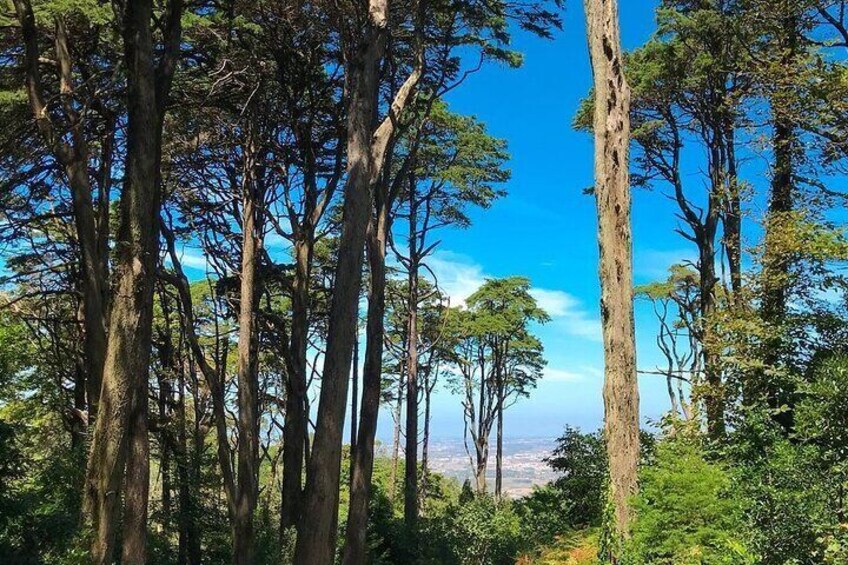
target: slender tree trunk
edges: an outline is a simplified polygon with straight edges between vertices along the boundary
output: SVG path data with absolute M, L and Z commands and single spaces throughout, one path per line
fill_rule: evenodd
M 243 191 L 243 236 L 239 317 L 238 370 L 238 467 L 235 511 L 233 527 L 233 565 L 251 565 L 254 561 L 254 513 L 257 505 L 259 464 L 259 428 L 258 341 L 256 319 L 256 310 L 259 293 L 257 275 L 258 262 L 261 255 L 263 229 L 261 220 L 263 199 L 256 176 L 255 149 L 250 139 L 245 150 L 245 157 Z
M 395 404 L 393 413 L 394 419 L 393 441 L 391 467 L 390 484 L 390 490 L 389 497 L 393 503 L 397 492 L 397 477 L 400 446 L 402 407 L 404 398 L 405 382 L 404 378 L 405 372 L 404 368 L 399 376 Z M 406 363 L 402 363 L 403 368 Z
M 501 377 L 499 385 L 497 417 L 496 444 L 496 466 L 495 489 L 495 499 L 499 502 L 502 498 L 503 466 L 503 393 L 502 391 L 503 385 Z
M 353 453 L 355 449 L 357 441 L 358 412 L 359 390 L 359 369 L 359 327 L 357 323 L 354 345 L 351 381 L 352 391 L 351 389 L 350 449 L 351 455 L 350 459 L 351 471 L 353 467 Z
M 639 455 L 639 405 L 636 366 L 633 307 L 632 252 L 630 216 L 631 205 L 628 164 L 630 93 L 624 74 L 619 32 L 617 0 L 585 0 L 587 27 L 595 89 L 594 131 L 595 135 L 595 191 L 597 207 L 600 260 L 601 310 L 605 359 L 604 403 L 605 407 L 605 432 L 609 462 L 609 494 L 614 511 L 612 528 L 618 538 L 629 536 L 630 515 L 629 498 L 638 490 L 636 473 Z M 612 562 L 618 563 L 617 544 L 613 544 Z
M 107 347 L 107 318 L 106 299 L 108 291 L 108 251 L 104 251 L 96 220 L 88 169 L 89 151 L 84 129 L 85 121 L 70 104 L 65 107 L 68 121 L 72 123 L 69 142 L 64 141 L 64 136 L 53 127 L 44 92 L 39 67 L 40 57 L 35 16 L 29 0 L 13 0 L 23 37 L 26 90 L 39 132 L 48 148 L 62 167 L 70 188 L 74 221 L 80 252 L 80 265 L 84 328 L 83 343 L 86 365 L 86 389 L 89 407 L 89 423 L 93 423 L 96 414 Z M 70 98 L 73 93 L 71 56 L 64 20 L 59 16 L 55 21 L 56 40 L 54 48 L 62 95 Z M 111 159 L 111 146 L 103 153 Z M 99 230 L 108 230 L 108 226 L 100 225 Z
M 771 97 L 773 128 L 772 136 L 774 157 L 773 174 L 766 226 L 765 246 L 762 277 L 763 281 L 762 316 L 768 331 L 763 358 L 765 369 L 757 375 L 752 396 L 763 397 L 774 413 L 773 418 L 788 434 L 794 429 L 794 412 L 790 410 L 778 410 L 782 405 L 790 406 L 794 404 L 794 387 L 780 376 L 781 359 L 785 354 L 788 341 L 783 335 L 790 289 L 792 261 L 787 251 L 781 248 L 781 232 L 785 230 L 794 208 L 796 156 L 799 144 L 797 130 L 793 116 L 794 94 L 790 88 L 778 87 Z M 798 20 L 794 13 L 784 14 L 781 32 L 782 64 L 786 69 L 793 69 L 798 48 Z M 791 11 L 797 8 L 784 8 Z
M 414 177 L 410 175 L 409 190 L 409 259 L 407 311 L 408 315 L 407 346 L 406 405 L 406 438 L 405 461 L 404 502 L 404 521 L 408 532 L 414 534 L 417 525 L 418 511 L 418 344 L 418 271 L 419 267 L 417 230 L 418 232 L 416 194 Z
M 706 388 L 703 393 L 709 438 L 717 441 L 725 436 L 725 417 L 724 398 L 719 354 L 716 350 L 713 335 L 712 320 L 716 309 L 715 298 L 716 275 L 715 264 L 716 257 L 715 246 L 715 228 L 714 207 L 710 205 L 710 215 L 705 224 L 705 229 L 698 235 L 699 259 L 700 308 L 702 343 L 702 352 L 704 359 L 704 373 Z
M 388 0 L 369 0 L 368 11 L 365 34 L 347 61 L 349 100 L 347 154 L 348 176 L 344 191 L 343 219 L 340 239 L 333 297 L 330 312 L 327 342 L 316 427 L 307 475 L 304 510 L 304 521 L 296 543 L 295 562 L 305 565 L 330 565 L 333 561 L 337 530 L 341 449 L 344 419 L 362 273 L 362 264 L 366 233 L 371 207 L 371 191 L 373 159 L 372 148 L 373 125 L 376 117 L 379 80 L 379 65 L 385 49 L 388 20 Z
M 347 518 L 345 544 L 342 559 L 343 565 L 364 565 L 367 561 L 367 526 L 374 458 L 374 448 L 380 402 L 382 375 L 386 274 L 385 267 L 386 247 L 389 224 L 388 211 L 384 199 L 378 197 L 376 221 L 372 222 L 368 240 L 368 256 L 370 272 L 370 287 L 366 329 L 366 345 L 364 361 L 361 411 L 356 444 L 352 449 L 352 471 L 349 513 Z
M 178 372 L 178 396 L 176 408 L 177 428 L 177 472 L 179 513 L 178 556 L 178 565 L 190 565 L 200 565 L 200 543 L 196 520 L 195 502 L 189 465 L 187 423 L 185 403 L 186 388 L 185 377 L 185 364 L 182 360 L 174 367 Z
M 429 454 L 430 432 L 431 406 L 431 399 L 433 388 L 431 385 L 431 369 L 428 368 L 424 376 L 424 426 L 422 440 L 422 449 L 421 466 L 422 472 L 421 477 L 420 494 L 419 499 L 422 507 L 427 498 L 427 492 L 429 480 Z M 426 508 L 422 509 L 426 514 Z
M 309 323 L 309 289 L 313 247 L 313 229 L 309 227 L 304 229 L 302 236 L 295 244 L 295 257 L 296 261 L 292 297 L 292 318 L 290 342 L 291 355 L 295 366 L 286 383 L 286 415 L 284 424 L 282 501 L 281 508 L 281 531 L 294 527 L 298 524 L 301 513 L 304 455 L 306 450 L 305 439 L 308 433 L 306 402 L 307 376 L 307 358 Z

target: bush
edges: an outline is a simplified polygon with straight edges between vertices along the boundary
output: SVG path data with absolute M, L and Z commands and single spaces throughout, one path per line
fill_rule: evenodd
M 749 548 L 749 542 L 744 536 L 744 504 L 733 494 L 731 477 L 720 465 L 708 462 L 694 443 L 672 439 L 660 444 L 655 464 L 642 469 L 640 492 L 634 501 L 635 519 L 631 540 L 626 543 L 626 557 L 631 565 L 741 565 L 755 562 Z

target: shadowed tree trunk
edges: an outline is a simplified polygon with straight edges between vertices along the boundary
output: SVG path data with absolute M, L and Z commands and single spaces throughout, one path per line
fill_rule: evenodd
M 772 135 L 774 156 L 773 173 L 766 225 L 765 248 L 763 260 L 763 280 L 762 317 L 769 329 L 771 335 L 766 340 L 764 358 L 765 370 L 755 380 L 762 383 L 753 394 L 757 396 L 763 395 L 770 408 L 775 410 L 774 420 L 782 426 L 787 433 L 792 431 L 794 424 L 793 410 L 777 410 L 781 405 L 793 405 L 793 392 L 779 376 L 781 359 L 787 341 L 781 334 L 786 317 L 792 266 L 791 259 L 785 251 L 780 249 L 781 230 L 784 230 L 794 208 L 796 154 L 798 150 L 797 130 L 793 116 L 791 88 L 777 88 L 771 98 L 773 129 Z M 798 20 L 792 13 L 784 15 L 781 29 L 782 63 L 787 69 L 792 68 L 798 49 Z
M 372 167 L 371 142 L 376 112 L 380 62 L 385 50 L 388 20 L 388 0 L 370 0 L 358 17 L 363 18 L 365 33 L 356 42 L 347 58 L 347 81 L 349 96 L 347 154 L 348 177 L 344 189 L 342 232 L 340 237 L 333 298 L 330 310 L 327 342 L 316 427 L 308 468 L 303 511 L 303 525 L 300 529 L 295 550 L 295 562 L 306 565 L 330 565 L 333 561 L 337 529 L 341 446 L 352 350 L 355 336 L 363 254 L 371 201 L 371 183 Z
M 259 293 L 257 275 L 258 262 L 261 255 L 263 226 L 261 218 L 264 197 L 256 173 L 256 151 L 252 139 L 248 139 L 244 149 L 245 157 L 243 185 L 243 230 L 239 315 L 238 364 L 238 457 L 238 466 L 235 509 L 233 527 L 233 565 L 251 565 L 254 561 L 254 525 L 253 516 L 257 505 L 259 469 L 259 425 L 258 342 L 256 320 L 256 309 Z
M 360 418 L 356 445 L 352 453 L 352 469 L 350 503 L 342 561 L 343 565 L 359 565 L 367 562 L 367 526 L 371 481 L 374 459 L 374 446 L 379 412 L 382 375 L 386 276 L 385 266 L 386 246 L 389 223 L 388 211 L 385 199 L 378 197 L 376 218 L 372 221 L 368 238 L 368 255 L 370 274 L 369 300 L 366 327 L 366 343 L 363 372 L 363 381 Z
M 93 533 L 91 550 L 93 563 L 112 564 L 120 511 L 122 484 L 126 494 L 123 522 L 123 549 L 121 562 L 125 564 L 145 563 L 146 559 L 146 536 L 149 481 L 149 441 L 147 433 L 147 396 L 153 309 L 153 295 L 158 244 L 159 211 L 161 199 L 159 177 L 162 131 L 167 99 L 179 49 L 182 0 L 173 0 L 168 4 L 164 18 L 164 50 L 158 68 L 155 64 L 152 28 L 153 7 L 151 0 L 137 0 L 117 7 L 127 66 L 127 103 L 126 162 L 116 246 L 115 291 L 109 326 L 110 330 L 99 407 L 86 474 L 85 514 Z
M 313 250 L 314 226 L 305 226 L 302 235 L 295 244 L 295 271 L 292 294 L 292 314 L 290 347 L 294 368 L 293 374 L 286 381 L 286 415 L 284 425 L 282 502 L 281 509 L 281 529 L 285 530 L 297 526 L 301 514 L 303 469 L 308 429 L 306 405 L 308 336 L 309 330 L 309 285 Z
M 609 464 L 609 494 L 613 508 L 613 522 L 610 526 L 618 538 L 629 536 L 630 514 L 629 499 L 637 490 L 637 468 L 639 453 L 639 405 L 635 355 L 630 211 L 631 207 L 628 164 L 630 93 L 624 74 L 619 32 L 617 0 L 586 0 L 585 5 L 590 52 L 595 91 L 594 125 L 595 141 L 595 192 L 597 207 L 600 260 L 601 312 L 605 359 L 604 403 L 605 407 L 605 432 Z M 619 562 L 618 544 L 613 542 L 611 559 L 613 563 Z

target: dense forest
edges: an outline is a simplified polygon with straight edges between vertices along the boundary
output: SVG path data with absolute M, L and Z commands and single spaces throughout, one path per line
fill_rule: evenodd
M 848 3 L 844 0 L 658 0 L 651 38 L 635 49 L 622 48 L 618 0 L 411 0 L 3 0 L 0 14 L 0 562 L 12 564 L 364 564 L 767 565 L 848 564 L 848 221 Z M 505 414 L 518 402 L 529 402 L 548 362 L 539 330 L 550 318 L 527 276 L 489 277 L 466 300 L 451 300 L 431 264 L 446 232 L 473 228 L 511 190 L 509 140 L 494 136 L 480 118 L 453 110 L 449 100 L 487 66 L 521 67 L 515 36 L 544 43 L 581 30 L 563 29 L 564 10 L 582 10 L 593 84 L 570 118 L 594 150 L 594 184 L 583 195 L 597 204 L 597 265 L 604 364 L 602 429 L 572 428 L 565 412 L 556 446 L 545 461 L 558 478 L 518 498 L 504 488 Z M 634 283 L 632 197 L 674 207 L 677 246 L 691 251 L 651 284 Z M 448 395 L 461 422 L 469 478 L 463 483 L 431 468 L 433 407 L 436 395 Z M 637 363 L 635 313 L 639 307 L 656 314 L 651 327 L 658 367 Z M 640 416 L 639 381 L 661 379 L 668 412 L 656 422 Z M 393 427 L 392 442 L 379 442 L 378 421 Z

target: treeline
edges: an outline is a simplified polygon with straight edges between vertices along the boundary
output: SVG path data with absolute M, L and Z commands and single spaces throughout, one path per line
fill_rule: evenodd
M 335 563 L 507 563 L 516 558 L 665 565 L 687 563 L 844 563 L 848 557 L 845 516 L 848 381 L 844 214 L 848 105 L 846 3 L 842 0 L 662 0 L 653 39 L 629 54 L 620 49 L 617 1 L 588 0 L 585 7 L 595 88 L 577 114 L 575 126 L 594 131 L 606 382 L 604 432 L 591 436 L 568 430 L 550 460 L 562 478 L 516 503 L 502 496 L 503 412 L 532 389 L 544 366 L 543 349 L 532 330 L 547 319 L 523 277 L 487 281 L 463 306 L 449 303 L 428 264 L 443 228 L 469 226 L 471 209 L 488 207 L 505 192 L 507 148 L 475 118 L 452 113 L 444 98 L 484 64 L 521 65 L 509 42 L 517 29 L 547 39 L 561 26 L 560 2 L 385 0 L 322 2 L 14 0 L 0 10 L 0 193 L 3 254 L 0 369 L 0 555 L 19 563 Z M 678 236 L 693 250 L 662 281 L 632 289 L 631 184 L 673 204 Z M 461 490 L 428 469 L 431 396 L 438 385 L 456 392 L 475 481 Z M 671 409 L 657 443 L 640 431 L 633 298 L 647 300 L 656 313 L 662 367 L 640 367 L 644 378 L 665 378 Z M 377 457 L 375 436 L 381 404 L 390 409 L 395 425 L 391 457 Z M 493 496 L 487 495 L 491 445 L 495 452 Z
M 415 554 L 419 517 L 432 480 L 427 466 L 431 396 L 439 381 L 459 392 L 479 492 L 485 492 L 491 442 L 495 453 L 495 496 L 501 497 L 503 411 L 533 387 L 545 362 L 532 325 L 545 320 L 522 277 L 488 281 L 461 309 L 440 292 L 427 260 L 437 250 L 439 229 L 468 226 L 470 208 L 485 208 L 504 194 L 506 143 L 489 135 L 478 119 L 453 113 L 443 99 L 485 64 L 520 65 L 522 57 L 509 46 L 516 27 L 546 39 L 561 25 L 558 2 L 276 2 L 124 2 L 16 0 L 3 8 L 0 79 L 3 276 L 3 449 L 8 451 L 2 551 L 20 563 L 79 559 L 101 563 L 155 561 L 252 563 L 289 557 L 298 563 L 331 563 L 338 548 L 344 563 L 366 563 L 378 412 L 382 402 L 393 407 L 396 428 L 392 472 L 401 493 L 409 556 Z M 352 422 L 349 457 L 342 464 L 345 420 Z M 346 511 L 339 514 L 343 467 L 348 474 Z M 18 506 L 22 500 L 40 500 L 36 509 Z

